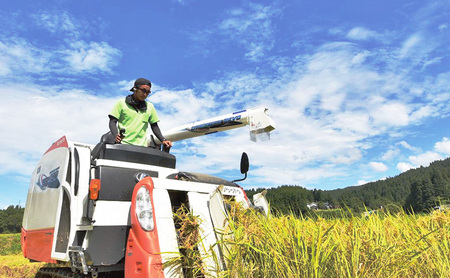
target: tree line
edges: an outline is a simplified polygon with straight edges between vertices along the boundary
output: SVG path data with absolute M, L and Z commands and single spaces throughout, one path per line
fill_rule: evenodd
M 7 233 L 17 233 L 21 232 L 22 221 L 23 217 L 24 209 L 17 205 L 18 206 L 12 206 L 12 205 L 3 210 L 0 210 L 0 233 L 6 234 Z
M 295 185 L 285 185 L 275 188 L 267 189 L 266 196 L 273 210 L 283 214 L 291 214 L 298 215 L 307 213 L 309 210 L 306 204 L 316 203 L 319 208 L 346 208 L 353 212 L 362 212 L 368 210 L 375 210 L 382 208 L 394 211 L 402 209 L 408 212 L 412 212 L 419 213 L 428 211 L 438 206 L 450 204 L 450 158 L 433 162 L 427 167 L 421 167 L 407 171 L 397 176 L 362 185 L 333 190 L 311 190 Z M 266 189 L 258 189 L 246 190 L 247 196 L 251 199 L 254 194 L 261 192 Z

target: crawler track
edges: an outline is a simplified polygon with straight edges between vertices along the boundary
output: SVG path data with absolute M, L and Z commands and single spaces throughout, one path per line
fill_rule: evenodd
M 66 268 L 40 268 L 35 277 L 36 278 L 91 278 L 93 277 L 91 274 L 85 275 L 81 273 L 74 273 L 71 269 L 66 267 Z M 94 276 L 95 277 L 102 278 L 122 278 L 124 277 L 124 273 L 119 271 L 117 272 L 99 273 L 98 276 Z

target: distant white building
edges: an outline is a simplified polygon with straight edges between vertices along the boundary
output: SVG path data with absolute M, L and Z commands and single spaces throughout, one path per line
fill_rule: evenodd
M 318 203 L 314 202 L 313 203 L 307 204 L 307 208 L 312 210 L 325 209 L 332 209 L 332 207 L 329 202 L 324 202 L 322 206 L 321 205 L 320 209 Z

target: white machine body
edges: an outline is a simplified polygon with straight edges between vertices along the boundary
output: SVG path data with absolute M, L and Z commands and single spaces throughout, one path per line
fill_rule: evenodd
M 249 209 L 252 205 L 241 186 L 220 178 L 202 174 L 183 172 L 176 169 L 176 158 L 170 154 L 153 148 L 116 144 L 112 145 L 99 143 L 97 146 L 69 141 L 64 135 L 48 149 L 33 172 L 28 193 L 22 228 L 22 250 L 25 257 L 31 260 L 69 265 L 72 271 L 96 276 L 100 273 L 114 271 L 124 271 L 125 277 L 183 277 L 182 268 L 170 267 L 162 268 L 163 264 L 180 254 L 173 213 L 182 205 L 187 206 L 193 214 L 200 218 L 202 243 L 200 250 L 205 268 L 211 277 L 226 267 L 219 242 L 220 238 L 218 231 L 224 228 L 227 213 L 224 199 L 232 199 Z M 164 134 L 170 140 L 175 141 L 233 128 L 249 125 L 254 135 L 268 133 L 276 127 L 268 115 L 266 108 L 258 108 L 225 115 L 183 126 Z M 142 204 L 147 205 L 149 209 L 145 211 L 152 228 L 146 230 L 141 222 Z M 269 211 L 264 195 L 258 195 L 256 200 L 263 212 Z M 142 192 L 148 192 L 146 199 L 142 199 Z M 219 265 L 213 258 L 219 258 Z

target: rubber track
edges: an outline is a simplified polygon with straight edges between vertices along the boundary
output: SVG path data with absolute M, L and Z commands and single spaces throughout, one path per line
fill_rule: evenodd
M 91 277 L 90 275 L 86 275 L 79 273 L 75 273 L 69 268 L 40 268 L 35 277 L 36 278 L 82 278 Z
M 36 278 L 89 278 L 93 277 L 90 274 L 86 275 L 80 273 L 76 273 L 72 272 L 71 268 L 40 268 L 35 277 Z M 124 277 L 123 272 L 116 272 L 112 273 L 99 273 L 98 278 L 115 277 Z

